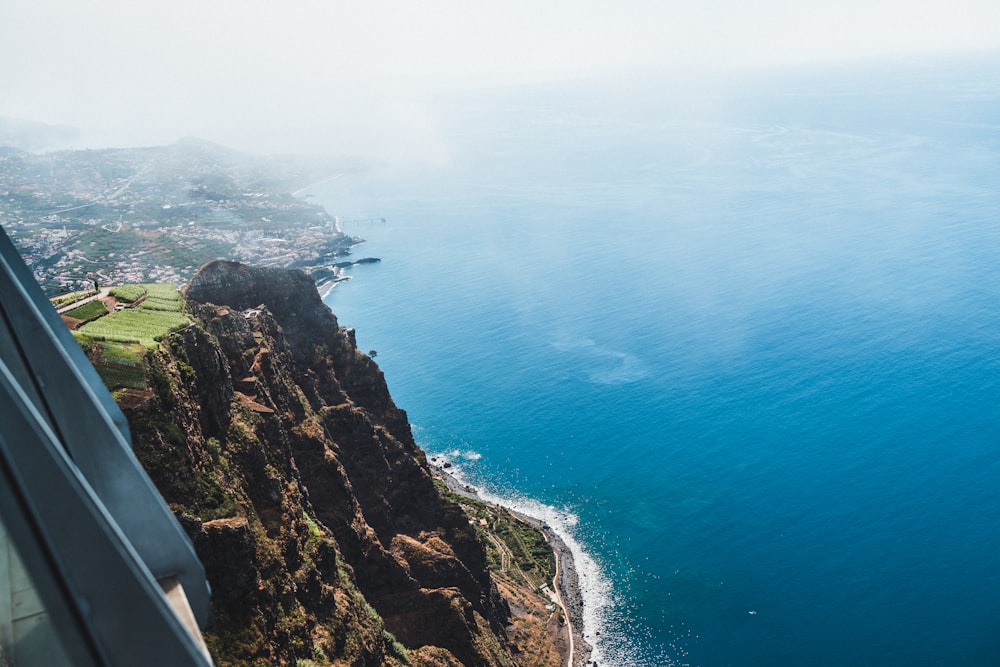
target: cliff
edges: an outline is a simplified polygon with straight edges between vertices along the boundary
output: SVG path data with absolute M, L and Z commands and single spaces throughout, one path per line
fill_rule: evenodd
M 559 627 L 531 587 L 504 578 L 502 595 L 490 570 L 487 549 L 465 511 L 437 489 L 424 455 L 413 440 L 406 414 L 393 403 L 378 365 L 357 349 L 352 331 L 340 327 L 306 273 L 218 261 L 202 267 L 185 291 L 194 325 L 173 334 L 145 359 L 150 390 L 119 395 L 132 430 L 137 455 L 191 537 L 213 589 L 213 623 L 205 636 L 217 665 L 485 665 L 561 664 Z

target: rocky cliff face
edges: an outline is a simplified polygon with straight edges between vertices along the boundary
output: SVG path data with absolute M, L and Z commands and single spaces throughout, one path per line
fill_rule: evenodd
M 148 360 L 152 397 L 126 408 L 138 455 L 191 536 L 213 588 L 213 624 L 206 637 L 218 665 L 517 665 L 524 650 L 508 633 L 512 612 L 487 569 L 486 551 L 462 509 L 437 491 L 422 451 L 415 445 L 405 413 L 394 405 L 377 364 L 357 350 L 352 331 L 343 329 L 321 300 L 311 279 L 301 272 L 217 262 L 204 266 L 185 291 L 197 324 L 171 336 Z

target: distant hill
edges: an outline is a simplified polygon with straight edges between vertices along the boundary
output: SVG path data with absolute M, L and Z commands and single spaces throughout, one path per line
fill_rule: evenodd
M 35 152 L 65 148 L 80 138 L 80 130 L 74 127 L 59 125 L 51 125 L 39 122 L 0 116 L 0 147 L 13 147 L 24 151 Z

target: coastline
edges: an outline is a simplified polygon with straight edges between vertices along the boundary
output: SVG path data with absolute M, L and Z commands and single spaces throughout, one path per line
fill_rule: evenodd
M 479 501 L 501 506 L 509 511 L 518 519 L 541 530 L 552 550 L 557 564 L 556 572 L 554 602 L 561 606 L 568 621 L 569 639 L 569 653 L 567 667 L 585 667 L 596 664 L 591 660 L 594 648 L 584 637 L 584 596 L 580 583 L 573 552 L 556 530 L 541 518 L 527 514 L 522 510 L 505 504 L 494 497 L 484 497 L 480 489 L 460 480 L 442 464 L 429 459 L 428 463 L 434 476 L 439 479 L 455 494 Z
M 433 475 L 444 483 L 450 491 L 458 495 L 504 508 L 516 519 L 534 527 L 541 531 L 552 552 L 556 562 L 556 576 L 545 590 L 554 604 L 561 608 L 567 621 L 566 626 L 567 653 L 565 667 L 596 667 L 598 663 L 594 660 L 596 646 L 585 638 L 588 629 L 592 636 L 599 636 L 600 632 L 594 632 L 594 628 L 586 628 L 584 622 L 585 598 L 573 550 L 557 530 L 544 519 L 525 511 L 524 507 L 518 507 L 461 480 L 444 460 L 427 456 L 427 462 Z M 332 275 L 315 281 L 323 302 L 338 285 L 353 278 L 345 272 L 345 266 L 333 266 Z
M 337 285 L 352 278 L 344 273 L 343 269 L 334 269 L 334 277 L 330 278 L 315 280 L 317 289 L 320 294 L 321 299 L 325 300 Z
M 322 270 L 323 276 L 318 278 L 314 273 L 313 277 L 322 300 L 326 298 L 338 284 L 352 279 L 352 276 L 346 273 L 346 269 L 356 265 L 376 263 L 382 261 L 378 258 L 373 258 L 370 257 L 357 260 L 337 263 L 330 267 Z

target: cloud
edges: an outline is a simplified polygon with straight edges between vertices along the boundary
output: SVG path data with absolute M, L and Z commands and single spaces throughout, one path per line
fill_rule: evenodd
M 749 3 L 732 0 L 628 1 L 619 2 L 510 0 L 501 4 L 452 0 L 346 2 L 342 0 L 147 0 L 11 0 L 0 5 L 0 114 L 88 127 L 136 141 L 159 142 L 186 134 L 214 132 L 214 138 L 271 149 L 284 140 L 300 151 L 309 140 L 290 140 L 296 134 L 330 135 L 343 144 L 364 145 L 383 132 L 374 121 L 390 126 L 389 135 L 412 136 L 425 145 L 434 131 L 427 123 L 426 99 L 438 91 L 511 82 L 531 82 L 627 72 L 777 65 L 910 52 L 1000 48 L 1000 4 L 992 0 L 959 0 L 923 2 L 856 0 L 822 3 L 765 0 Z M 415 114 L 416 121 L 404 120 L 402 112 Z

